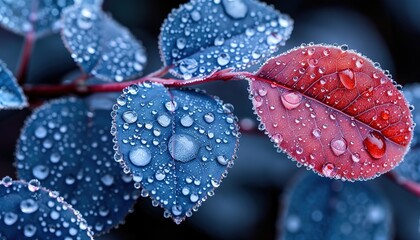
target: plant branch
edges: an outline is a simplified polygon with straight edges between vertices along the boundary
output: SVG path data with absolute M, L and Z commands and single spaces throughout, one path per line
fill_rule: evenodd
M 25 36 L 23 48 L 20 58 L 20 62 L 19 62 L 16 74 L 17 79 L 18 83 L 22 85 L 26 81 L 27 75 L 29 68 L 29 64 L 32 53 L 33 47 L 35 40 L 35 33 L 32 31 L 28 31 Z
M 413 194 L 417 197 L 420 198 L 420 184 L 413 182 L 408 180 L 402 179 L 395 174 L 395 173 L 391 171 L 386 174 L 390 179 L 398 185 L 402 187 Z
M 166 79 L 158 77 L 153 77 L 154 75 L 158 76 L 164 73 L 168 69 L 163 69 L 152 74 L 139 79 L 125 82 L 89 85 L 85 85 L 78 81 L 68 85 L 25 85 L 23 88 L 25 93 L 29 96 L 45 97 L 56 96 L 72 93 L 81 95 L 104 92 L 118 92 L 131 85 L 146 82 L 159 83 L 167 87 L 185 87 L 218 81 L 246 80 L 246 79 L 254 77 L 252 73 L 244 72 L 232 72 L 232 69 L 228 69 L 217 71 L 203 78 L 196 78 L 188 80 L 170 79 Z

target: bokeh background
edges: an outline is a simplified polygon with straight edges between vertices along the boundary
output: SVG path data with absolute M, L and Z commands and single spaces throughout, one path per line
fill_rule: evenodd
M 284 206 L 285 189 L 291 184 L 302 169 L 297 168 L 294 163 L 282 154 L 277 153 L 268 138 L 261 134 L 246 133 L 242 136 L 238 158 L 228 177 L 216 191 L 215 196 L 208 199 L 197 213 L 179 226 L 164 218 L 162 209 L 152 207 L 151 202 L 148 198 L 139 199 L 133 212 L 127 218 L 125 224 L 99 239 L 211 239 L 276 239 L 279 233 L 278 220 Z M 295 21 L 292 37 L 281 52 L 308 42 L 345 44 L 377 62 L 381 63 L 381 67 L 390 71 L 397 82 L 403 85 L 420 81 L 419 67 L 420 63 L 420 0 L 264 0 L 282 12 L 290 15 Z M 188 1 L 172 0 L 104 0 L 104 9 L 123 25 L 127 26 L 136 37 L 142 41 L 147 50 L 148 60 L 147 73 L 158 69 L 161 65 L 157 41 L 161 24 L 172 9 Z M 393 234 L 387 239 L 420 239 L 420 200 L 385 177 L 381 177 L 369 182 L 371 186 L 381 192 L 389 202 L 393 215 Z M 29 82 L 33 83 L 60 82 L 65 74 L 77 68 L 62 43 L 59 35 L 53 35 L 40 39 L 36 44 L 30 65 Z M 31 113 L 28 109 L 23 111 L 0 111 L 0 178 L 7 175 L 16 176 L 13 164 L 15 144 L 26 117 Z M 210 94 L 216 95 L 235 106 L 235 113 L 239 118 L 255 124 L 255 118 L 248 96 L 246 82 L 233 82 L 229 83 L 214 83 L 203 86 Z M 6 62 L 10 69 L 15 69 L 19 59 L 23 38 L 0 28 L 0 59 Z

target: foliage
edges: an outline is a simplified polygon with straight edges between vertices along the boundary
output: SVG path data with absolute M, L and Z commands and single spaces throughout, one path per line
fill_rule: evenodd
M 13 181 L 7 176 L 0 186 L 0 217 L 1 221 L 0 236 L 7 239 L 70 239 L 89 239 L 104 234 L 124 221 L 139 196 L 150 197 L 153 205 L 164 208 L 164 216 L 179 224 L 196 211 L 220 185 L 237 157 L 240 136 L 238 120 L 232 105 L 191 86 L 216 81 L 247 81 L 253 108 L 260 123 L 259 130 L 264 131 L 279 150 L 285 152 L 296 164 L 330 179 L 320 178 L 313 174 L 304 177 L 292 189 L 280 228 L 286 240 L 309 235 L 320 239 L 341 237 L 342 223 L 359 232 L 356 239 L 385 238 L 391 234 L 389 228 L 391 215 L 383 197 L 364 183 L 338 182 L 334 179 L 353 181 L 373 179 L 397 167 L 409 150 L 415 125 L 411 113 L 413 109 L 387 71 L 382 70 L 378 64 L 344 45 L 303 44 L 279 55 L 273 56 L 290 37 L 294 22 L 290 17 L 257 0 L 193 0 L 172 11 L 162 25 L 159 42 L 163 68 L 143 77 L 147 59 L 142 43 L 101 9 L 102 1 L 96 0 L 63 1 L 59 0 L 14 1 L 0 0 L 0 25 L 25 37 L 25 44 L 17 79 L 0 61 L 0 109 L 21 109 L 28 106 L 35 108 L 22 130 L 16 149 L 16 168 L 20 181 Z M 81 73 L 69 83 L 30 85 L 25 82 L 28 63 L 34 40 L 57 31 Z M 417 172 L 412 173 L 405 167 L 393 173 L 395 179 L 403 178 L 410 182 L 402 186 L 420 195 Z M 419 166 L 415 148 L 408 156 L 410 166 Z M 416 88 L 406 94 L 409 99 L 418 98 Z M 359 221 L 353 221 L 350 212 L 354 212 Z M 258 65 L 262 64 L 256 73 L 249 72 Z M 302 231 L 301 223 L 312 226 Z M 309 224 L 311 217 L 317 224 Z M 343 202 L 330 205 L 331 201 Z M 55 100 L 45 101 L 58 96 Z

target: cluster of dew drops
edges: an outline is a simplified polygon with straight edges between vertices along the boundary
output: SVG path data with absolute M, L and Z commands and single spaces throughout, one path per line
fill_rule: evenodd
M 19 209 L 22 213 L 17 213 L 9 211 L 0 213 L 0 219 L 3 218 L 3 223 L 7 226 L 23 230 L 23 235 L 29 238 L 33 237 L 40 232 L 47 234 L 53 234 L 57 237 L 66 236 L 68 231 L 69 236 L 65 239 L 72 239 L 71 237 L 81 236 L 81 232 L 86 232 L 88 237 L 92 237 L 93 233 L 88 226 L 87 222 L 83 219 L 81 214 L 66 203 L 62 197 L 60 197 L 58 192 L 54 191 L 48 191 L 42 190 L 40 181 L 36 179 L 32 179 L 26 184 L 19 182 L 14 182 L 11 177 L 7 176 L 1 180 L 1 186 L 5 188 L 7 193 L 18 192 L 25 191 L 25 186 L 29 192 L 29 198 L 24 198 L 19 204 Z M 65 211 L 71 211 L 74 215 L 75 219 L 69 218 L 63 215 Z M 38 213 L 36 220 L 28 214 L 34 214 Z M 43 205 L 45 200 L 46 202 L 47 210 Z M 23 193 L 22 196 L 28 195 L 27 193 Z M 25 225 L 21 226 L 23 222 Z
M 202 19 L 202 13 L 190 4 L 185 4 L 180 10 L 187 10 L 181 17 L 180 28 L 181 34 L 175 34 L 174 47 L 169 39 L 174 36 L 168 35 L 163 35 L 164 44 L 162 46 L 164 51 L 170 55 L 165 58 L 179 60 L 176 64 L 184 79 L 189 79 L 196 75 L 201 76 L 208 74 L 216 68 L 234 67 L 238 69 L 242 69 L 266 57 L 267 52 L 271 54 L 276 50 L 278 46 L 284 44 L 291 32 L 292 26 L 292 22 L 287 16 L 272 12 L 265 8 L 262 10 L 267 11 L 263 18 L 259 11 L 262 9 L 251 9 L 255 5 L 248 6 L 249 2 L 241 0 L 213 0 L 211 4 L 222 5 L 223 9 L 220 13 L 217 7 L 212 8 L 212 14 L 216 15 L 220 22 L 229 22 L 231 18 L 234 22 L 231 29 L 227 29 L 222 31 L 206 32 L 200 33 L 199 28 L 193 29 L 194 23 L 203 20 L 202 24 L 208 25 L 213 28 L 211 21 L 213 17 Z M 249 15 L 252 17 L 252 23 L 256 23 L 260 25 L 253 27 L 244 28 L 243 38 L 236 38 L 231 34 L 236 31 L 235 29 L 241 28 L 239 20 L 243 19 Z M 208 45 L 210 48 L 198 56 L 188 56 L 186 49 L 193 48 L 197 41 L 197 37 L 201 45 Z M 256 48 L 251 49 L 255 44 L 249 42 L 254 41 L 259 43 Z M 170 28 L 164 29 L 166 32 L 170 32 Z M 176 20 L 170 17 L 169 22 Z M 171 51 L 166 50 L 170 47 Z
M 376 131 L 370 131 L 363 141 L 363 145 L 371 157 L 375 159 L 380 159 L 386 154 L 386 142 L 384 136 L 380 133 Z M 288 91 L 282 91 L 280 99 L 282 104 L 288 111 L 299 107 L 304 101 L 303 95 L 297 91 L 290 90 Z M 355 72 L 351 67 L 337 72 L 339 82 L 348 90 L 353 90 L 356 86 Z M 267 96 L 267 89 L 264 87 L 258 89 L 254 89 L 250 97 L 258 114 L 263 114 L 262 110 L 257 108 L 262 106 L 264 102 L 263 98 Z M 342 137 L 337 137 L 332 139 L 329 145 L 335 156 L 341 156 L 346 152 L 348 141 Z M 388 70 L 382 70 L 378 62 L 372 63 L 377 70 L 371 74 L 374 80 L 379 80 L 380 84 L 386 84 L 392 77 Z M 327 162 L 322 167 L 322 175 L 329 177 L 336 177 L 336 167 L 334 163 Z M 316 50 L 313 43 L 303 44 L 298 48 L 290 50 L 292 51 L 301 49 L 302 55 L 313 55 Z M 318 60 L 314 58 L 309 58 L 306 64 L 302 63 L 302 68 L 295 71 L 302 75 L 307 71 L 303 66 L 307 65 L 314 68 L 318 65 Z M 390 117 L 391 111 L 386 109 L 377 114 L 380 116 L 375 115 L 372 119 L 373 122 L 379 117 L 386 122 Z M 279 147 L 283 140 L 283 136 L 279 133 L 275 133 L 271 138 L 275 145 Z M 354 67 L 360 69 L 365 63 L 362 58 L 353 57 Z M 352 153 L 351 160 L 357 164 L 362 158 L 359 153 Z M 312 131 L 312 135 L 316 138 L 321 138 L 321 129 L 317 128 Z M 348 45 L 343 45 L 339 46 L 335 44 L 334 47 L 341 49 L 342 52 L 348 51 Z M 326 72 L 326 66 L 319 66 L 318 73 L 322 75 Z M 332 53 L 327 47 L 322 52 L 323 56 L 328 56 Z M 386 90 L 386 96 L 391 97 L 395 94 L 395 90 Z M 392 80 L 392 82 L 399 92 L 403 87 Z M 303 148 L 297 147 L 295 153 L 299 155 L 303 153 Z M 259 130 L 263 131 L 266 130 L 264 123 L 259 124 Z M 373 91 L 373 86 L 365 93 L 365 97 L 369 97 L 371 91 Z M 276 60 L 275 67 L 286 64 Z M 415 124 L 408 126 L 410 132 L 414 130 Z M 301 78 L 295 75 L 292 80 L 296 82 Z M 331 113 L 330 120 L 336 120 L 335 114 Z M 310 169 L 314 169 L 314 164 L 305 164 Z M 316 79 L 316 73 L 312 73 L 309 78 Z M 414 106 L 409 104 L 409 110 L 413 112 Z M 352 126 L 356 128 L 356 123 L 352 117 Z M 311 110 L 311 106 L 308 102 L 304 105 Z M 320 82 L 323 85 L 327 84 L 325 80 L 321 79 Z M 296 124 L 301 123 L 300 119 L 295 119 Z M 271 84 L 271 88 L 277 88 L 276 84 Z M 275 128 L 279 125 L 273 122 L 273 127 Z M 315 113 L 311 113 L 312 118 L 316 117 Z M 315 158 L 314 154 L 310 154 L 311 159 Z M 327 128 L 326 123 L 321 128 Z M 303 166 L 299 161 L 297 166 Z M 397 98 L 400 100 L 403 94 Z M 274 110 L 274 107 L 270 107 L 270 110 Z M 326 102 L 329 104 L 328 96 Z M 398 104 L 395 100 L 393 104 Z M 409 137 L 405 136 L 406 141 Z M 320 91 L 326 91 L 324 88 Z M 257 120 L 261 120 L 260 116 Z M 264 75 L 259 76 L 264 78 Z M 383 72 L 384 76 L 380 73 Z

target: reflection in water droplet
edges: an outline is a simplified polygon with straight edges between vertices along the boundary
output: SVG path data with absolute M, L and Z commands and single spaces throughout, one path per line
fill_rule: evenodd
M 32 169 L 32 173 L 34 177 L 40 180 L 43 180 L 47 178 L 49 174 L 49 168 L 47 166 L 41 165 L 37 165 Z
M 215 117 L 213 113 L 210 112 L 204 115 L 204 120 L 208 123 L 212 123 L 215 119 Z
M 283 104 L 286 109 L 291 110 L 297 108 L 301 103 L 303 98 L 301 94 L 295 91 L 288 91 L 284 93 L 283 93 L 281 97 L 281 100 Z
M 41 126 L 40 126 L 37 128 L 36 129 L 34 133 L 36 137 L 42 139 L 40 138 L 45 138 L 47 135 L 47 129 L 45 127 Z
M 341 137 L 337 138 L 331 139 L 330 146 L 333 152 L 336 156 L 339 156 L 346 152 L 347 146 L 346 140 Z
M 192 125 L 194 122 L 193 118 L 189 115 L 185 114 L 187 115 L 183 115 L 180 120 L 181 125 L 185 127 L 189 127 L 192 126 Z
M 173 205 L 172 207 L 172 211 L 173 215 L 177 216 L 181 215 L 182 211 L 182 206 L 178 205 Z
M 148 148 L 141 146 L 140 146 L 133 148 L 129 153 L 129 159 L 134 165 L 139 166 L 145 166 L 150 163 L 152 156 L 150 151 Z
M 163 127 L 167 127 L 169 126 L 171 122 L 171 118 L 166 114 L 162 114 L 164 115 L 160 115 L 157 119 L 158 123 Z
M 200 148 L 199 144 L 195 138 L 189 135 L 185 134 L 173 134 L 169 140 L 168 144 L 168 148 L 171 155 L 175 160 L 182 162 L 187 162 L 192 160 L 196 158 L 197 155 Z
M 230 55 L 226 53 L 223 53 L 219 54 L 219 55 L 217 59 L 217 63 L 221 66 L 224 66 L 228 64 L 230 61 Z
M 355 74 L 354 74 L 353 70 L 350 69 L 346 69 L 341 71 L 338 73 L 339 78 L 341 82 L 344 86 L 346 88 L 350 90 L 355 88 L 356 82 L 355 78 Z
M 4 218 L 3 220 L 5 224 L 10 226 L 11 225 L 12 225 L 17 221 L 18 217 L 18 215 L 12 212 L 7 212 L 4 214 Z
M 33 237 L 35 234 L 37 230 L 37 229 L 34 225 L 30 224 L 28 224 L 24 226 L 24 232 L 23 230 L 25 237 Z
M 388 120 L 389 118 L 389 114 L 390 114 L 389 110 L 386 109 L 380 113 L 381 118 L 384 120 Z
M 327 164 L 324 164 L 322 168 L 322 172 L 326 177 L 330 177 L 330 178 L 335 176 L 336 174 L 336 168 L 334 164 L 330 163 L 325 163 Z
M 272 138 L 275 144 L 280 145 L 283 141 L 283 137 L 282 135 L 278 133 L 278 134 L 273 135 Z
M 23 213 L 30 214 L 36 212 L 38 209 L 38 203 L 34 201 L 36 200 L 31 199 L 27 199 L 20 202 L 20 208 Z
M 372 157 L 376 159 L 382 158 L 385 154 L 386 150 L 386 144 L 383 135 L 375 131 L 371 131 L 364 140 L 363 143 L 365 148 Z
M 122 118 L 125 122 L 130 124 L 136 122 L 138 117 L 137 113 L 134 111 L 127 111 L 122 114 Z
M 360 160 L 360 154 L 356 153 L 352 154 L 351 158 L 353 162 L 358 163 Z

